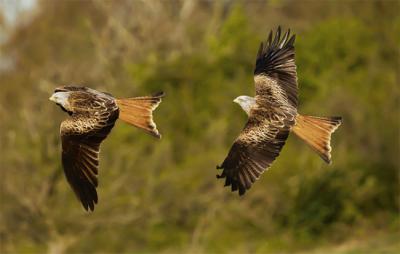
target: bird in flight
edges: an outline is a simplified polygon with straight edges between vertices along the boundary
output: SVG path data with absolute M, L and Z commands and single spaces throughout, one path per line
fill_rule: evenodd
M 149 96 L 121 99 L 114 98 L 111 94 L 100 92 L 90 88 L 74 86 L 65 86 L 56 89 L 49 99 L 57 104 L 61 109 L 69 114 L 69 117 L 62 122 L 60 128 L 60 133 L 62 144 L 62 163 L 67 180 L 85 209 L 93 211 L 98 199 L 96 188 L 98 184 L 97 174 L 98 175 L 100 145 L 110 132 L 114 125 L 116 120 L 119 119 L 143 130 L 157 138 L 161 138 L 152 117 L 152 112 L 160 103 L 164 93 L 162 92 Z
M 261 44 L 258 51 L 254 73 L 255 91 L 255 97 L 245 96 L 239 96 L 233 101 L 239 104 L 248 116 L 248 120 L 244 128 L 235 141 L 223 163 L 216 168 L 224 170 L 216 178 L 225 178 L 225 186 L 231 186 L 232 191 L 238 191 L 240 196 L 244 194 L 260 176 L 263 172 L 267 170 L 278 156 L 290 132 L 293 132 L 306 143 L 327 163 L 331 164 L 331 148 L 330 143 L 331 135 L 341 123 L 341 117 L 319 117 L 300 115 L 297 110 L 298 106 L 298 89 L 294 47 L 295 35 L 290 35 L 290 29 L 283 36 L 279 26 L 274 36 L 272 30 L 266 42 Z

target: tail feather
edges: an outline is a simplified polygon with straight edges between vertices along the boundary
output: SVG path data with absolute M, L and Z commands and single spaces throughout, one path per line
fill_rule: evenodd
M 134 126 L 144 130 L 150 134 L 158 138 L 161 138 L 161 134 L 158 132 L 155 122 L 154 124 L 152 113 L 157 107 L 161 102 L 161 98 L 165 95 L 162 91 L 151 96 L 147 96 L 131 98 L 116 99 L 117 104 L 119 108 L 119 118 L 123 121 Z
M 342 117 L 317 117 L 309 116 L 297 115 L 296 119 L 296 123 L 292 129 L 296 135 L 308 144 L 326 163 L 331 164 L 331 145 L 330 147 L 331 134 L 338 128 L 341 123 Z

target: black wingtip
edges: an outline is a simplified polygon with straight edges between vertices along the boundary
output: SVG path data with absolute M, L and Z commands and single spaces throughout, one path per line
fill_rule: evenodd
M 271 45 L 272 41 L 273 31 L 271 30 L 268 36 L 267 43 L 268 41 L 267 45 Z
M 278 35 L 279 34 L 280 36 L 281 32 L 281 27 L 279 24 L 277 30 L 276 34 Z
M 238 189 L 237 182 L 232 182 L 231 185 L 231 191 L 233 192 L 237 190 Z
M 229 186 L 231 184 L 231 180 L 228 176 L 225 181 L 224 187 Z
M 216 176 L 218 179 L 223 178 L 227 177 L 226 176 L 224 172 L 222 172 L 222 173 L 218 175 L 218 173 Z
M 95 205 L 96 203 L 97 205 L 98 201 L 97 199 L 94 199 L 92 202 L 90 201 L 87 203 L 82 202 L 82 205 L 86 212 L 90 213 L 94 211 Z
M 276 28 L 275 36 L 273 36 L 274 32 L 275 31 L 271 30 L 268 36 L 267 43 L 266 45 L 269 47 L 275 47 L 282 48 L 286 46 L 293 46 L 293 44 L 295 41 L 295 34 L 291 35 L 291 31 L 289 28 L 282 37 L 282 29 L 280 25 L 279 25 L 277 29 Z
M 273 46 L 278 46 L 281 38 L 281 30 L 280 26 L 279 26 L 275 34 L 275 37 L 272 43 Z
M 291 34 L 291 30 L 289 28 L 282 36 L 282 30 L 280 25 L 276 30 L 277 31 L 271 30 L 268 37 L 266 42 L 260 44 L 260 47 L 257 53 L 256 64 L 254 71 L 254 76 L 262 73 L 267 74 L 285 66 L 283 63 L 289 59 L 294 58 L 294 44 L 296 36 Z
M 87 213 L 93 212 L 94 211 L 94 207 L 92 204 L 92 206 L 89 204 L 83 204 L 82 202 L 82 205 L 84 209 Z
M 296 36 L 294 33 L 290 38 L 289 41 L 287 41 L 286 45 L 291 46 L 293 46 L 295 42 Z

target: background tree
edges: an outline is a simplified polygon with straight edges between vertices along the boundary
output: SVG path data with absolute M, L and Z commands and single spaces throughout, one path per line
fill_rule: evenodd
M 0 80 L 1 85 L 0 100 L 0 187 L 0 251 L 7 253 L 143 252 L 190 253 L 228 252 L 247 253 L 318 251 L 386 251 L 396 253 L 400 248 L 396 238 L 399 228 L 399 119 L 400 113 L 399 68 L 400 22 L 398 1 L 196 1 L 53 1 L 43 0 L 38 2 L 32 18 L 19 24 L 0 46 Z M 215 179 L 215 165 L 221 163 L 234 139 L 244 125 L 246 116 L 232 101 L 238 94 L 254 94 L 252 73 L 259 42 L 279 25 L 291 28 L 296 34 L 296 60 L 298 68 L 300 92 L 300 111 L 317 115 L 343 115 L 343 125 L 333 137 L 333 166 L 328 166 L 299 140 L 290 137 L 279 158 L 272 167 L 242 199 L 233 194 Z M 158 141 L 123 123 L 118 123 L 102 147 L 99 183 L 99 204 L 94 213 L 84 213 L 63 176 L 60 159 L 59 123 L 67 116 L 47 100 L 54 88 L 63 84 L 80 84 L 111 93 L 117 97 L 135 96 L 164 90 L 167 96 L 155 113 L 155 120 L 164 138 Z M 339 244 L 345 246 L 338 250 L 331 247 Z

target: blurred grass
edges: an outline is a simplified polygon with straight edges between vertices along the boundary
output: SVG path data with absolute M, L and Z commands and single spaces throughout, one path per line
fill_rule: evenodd
M 399 121 L 400 117 L 399 62 L 400 28 L 399 3 L 395 1 L 279 1 L 263 2 L 227 1 L 223 2 L 189 1 L 42 1 L 31 21 L 19 24 L 1 46 L 1 61 L 10 60 L 14 64 L 0 71 L 0 127 L 1 203 L 0 226 L 1 253 L 79 253 L 88 252 L 111 253 L 219 253 L 223 252 L 244 253 L 395 253 L 400 251 L 397 241 L 399 233 Z M 300 112 L 312 115 L 342 115 L 344 123 L 333 137 L 333 164 L 328 166 L 299 140 L 290 136 L 279 158 L 244 197 L 237 197 L 215 179 L 215 166 L 223 161 L 233 141 L 243 127 L 247 116 L 231 101 L 240 94 L 254 94 L 252 71 L 258 44 L 277 24 L 296 32 L 296 59 L 299 80 Z M 155 121 L 164 138 L 159 141 L 123 123 L 118 123 L 102 146 L 98 194 L 100 201 L 93 214 L 84 213 L 65 180 L 60 163 L 59 124 L 67 116 L 47 100 L 53 89 L 62 84 L 80 84 L 111 93 L 117 97 L 139 96 L 164 90 L 167 95 L 155 113 Z

